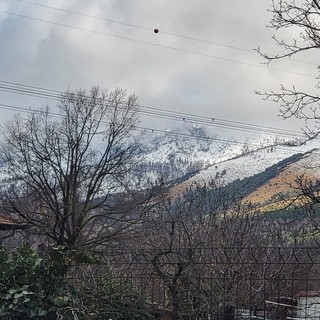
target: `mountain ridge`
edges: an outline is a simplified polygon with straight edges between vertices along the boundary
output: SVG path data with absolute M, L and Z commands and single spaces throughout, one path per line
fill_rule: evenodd
M 178 129 L 169 129 L 164 133 L 156 133 L 152 135 L 146 135 L 142 142 L 143 146 L 141 150 L 142 157 L 138 169 L 142 172 L 152 181 L 156 181 L 159 179 L 166 181 L 172 181 L 179 179 L 183 176 L 193 176 L 213 166 L 223 167 L 223 163 L 251 154 L 257 154 L 258 151 L 263 152 L 273 152 L 275 148 L 284 148 L 285 152 L 280 156 L 275 156 L 279 161 L 286 157 L 286 152 L 294 150 L 298 151 L 297 141 L 271 136 L 258 137 L 254 135 L 241 142 L 232 137 L 228 140 L 220 138 L 211 128 L 205 128 L 199 125 L 189 124 L 186 123 Z
M 249 179 L 251 184 L 256 184 L 256 190 L 252 190 L 252 194 L 243 194 L 247 201 L 258 203 L 260 200 L 265 202 L 270 199 L 262 199 L 261 194 L 267 195 L 271 198 L 275 198 L 275 194 L 279 192 L 284 192 L 285 187 L 277 180 L 284 180 L 285 175 L 290 176 L 290 182 L 294 181 L 293 175 L 302 173 L 298 166 L 313 166 L 320 168 L 318 141 L 316 140 L 309 141 L 302 144 L 298 140 L 286 139 L 275 137 L 258 138 L 256 136 L 254 140 L 247 140 L 244 144 L 236 143 L 225 143 L 223 147 L 217 148 L 215 138 L 212 138 L 207 144 L 207 152 L 201 165 L 193 166 L 189 165 L 193 170 L 183 172 L 181 168 L 174 173 L 184 173 L 177 176 L 169 175 L 160 177 L 162 181 L 170 183 L 170 193 L 173 195 L 180 195 L 194 184 L 198 184 L 203 185 L 213 180 L 217 181 L 221 187 L 240 181 L 245 185 L 245 179 Z M 174 171 L 178 165 L 170 158 L 170 154 L 175 153 L 181 155 L 183 152 L 177 152 L 177 146 L 182 145 L 178 138 L 172 139 L 171 135 L 170 138 L 163 142 L 159 141 L 153 145 L 153 154 L 150 159 L 163 159 L 167 156 L 168 167 L 172 166 Z M 201 144 L 199 149 L 196 143 L 190 144 L 185 138 L 181 141 L 186 144 L 183 147 L 188 149 L 188 153 L 184 157 L 184 163 L 194 163 L 201 160 L 201 155 L 197 151 L 204 148 Z M 306 170 L 311 179 L 314 179 L 315 174 L 310 170 Z M 269 185 L 281 185 L 281 189 L 266 187 Z M 197 128 L 201 134 L 206 133 L 205 129 L 201 128 Z M 154 153 L 162 153 L 162 158 L 154 156 Z M 190 155 L 198 154 L 198 158 L 190 159 Z M 296 164 L 295 169 L 290 171 L 290 165 Z M 254 179 L 260 179 L 259 183 L 252 183 Z M 268 176 L 272 170 L 274 172 L 273 176 Z M 199 134 L 195 139 L 202 137 Z M 163 152 L 162 145 L 166 146 Z M 184 130 L 189 129 L 184 126 Z M 265 191 L 260 189 L 265 187 Z M 304 163 L 300 162 L 305 159 Z M 169 177 L 172 179 L 164 179 Z

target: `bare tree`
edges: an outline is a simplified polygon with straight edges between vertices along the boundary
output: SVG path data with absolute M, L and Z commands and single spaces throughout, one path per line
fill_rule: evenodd
M 236 305 L 239 299 L 238 289 L 246 276 L 240 277 L 244 271 L 244 264 L 240 254 L 244 255 L 252 247 L 258 247 L 264 240 L 261 234 L 261 220 L 253 205 L 248 206 L 241 203 L 241 199 L 223 190 L 214 181 L 207 185 L 194 184 L 182 195 L 178 196 L 174 194 L 159 192 L 156 203 L 143 221 L 142 227 L 141 238 L 137 238 L 138 248 L 144 250 L 138 254 L 143 256 L 142 261 L 147 261 L 143 266 L 147 269 L 142 271 L 143 275 L 152 274 L 157 276 L 159 280 L 158 288 L 161 288 L 158 302 L 162 307 L 171 310 L 173 319 L 182 319 L 184 314 L 195 314 L 205 317 L 216 312 L 221 305 Z M 161 295 L 161 291 L 167 292 L 165 302 Z
M 263 52 L 260 48 L 257 51 L 266 59 L 267 65 L 273 61 L 295 56 L 303 52 L 320 49 L 320 7 L 319 0 L 305 0 L 301 1 L 291 0 L 272 0 L 272 7 L 270 12 L 274 14 L 270 22 L 270 27 L 276 30 L 290 28 L 299 31 L 299 37 L 290 39 L 280 39 L 275 36 L 273 38 L 280 48 L 281 52 L 273 55 L 268 53 Z M 303 129 L 308 139 L 316 138 L 320 132 L 320 119 L 319 106 L 320 98 L 317 92 L 320 88 L 320 83 L 316 84 L 315 92 L 307 92 L 301 91 L 294 86 L 290 89 L 282 86 L 279 92 L 256 92 L 266 99 L 270 99 L 280 104 L 280 112 L 284 119 L 293 117 L 305 121 Z
M 276 60 L 295 57 L 304 52 L 309 52 L 320 49 L 320 5 L 319 0 L 304 0 L 300 1 L 294 0 L 272 0 L 272 6 L 270 11 L 273 15 L 269 26 L 277 31 L 284 29 L 291 29 L 299 36 L 295 38 L 280 39 L 276 36 L 272 36 L 279 48 L 279 53 L 275 54 L 265 53 L 259 47 L 258 51 L 268 64 Z M 285 119 L 293 117 L 302 120 L 302 129 L 306 136 L 306 140 L 318 138 L 320 133 L 320 98 L 319 94 L 320 84 L 318 76 L 315 88 L 310 88 L 309 92 L 300 90 L 295 86 L 289 88 L 282 86 L 278 92 L 257 92 L 265 99 L 269 99 L 279 104 L 281 116 Z M 316 213 L 320 202 L 319 195 L 319 181 L 311 176 L 309 172 L 320 169 L 315 166 L 308 165 L 304 167 L 305 174 L 296 177 L 294 183 L 287 183 L 290 188 L 290 193 L 287 200 L 288 208 L 295 206 L 304 214 L 306 223 L 301 228 L 307 228 L 309 233 L 312 225 L 313 232 L 318 233 L 319 225 L 319 218 Z
M 58 105 L 59 113 L 53 114 L 47 109 L 32 112 L 25 117 L 17 116 L 6 125 L 4 132 L 4 142 L 1 149 L 1 156 L 6 165 L 11 182 L 4 185 L 3 194 L 5 209 L 29 224 L 55 244 L 71 247 L 91 248 L 121 236 L 124 232 L 129 233 L 130 229 L 143 209 L 141 196 L 133 195 L 127 185 L 128 177 L 131 173 L 137 151 L 137 144 L 133 136 L 133 131 L 137 123 L 137 97 L 133 95 L 127 96 L 126 91 L 121 89 L 110 92 L 94 87 L 88 92 L 83 90 L 66 92 Z

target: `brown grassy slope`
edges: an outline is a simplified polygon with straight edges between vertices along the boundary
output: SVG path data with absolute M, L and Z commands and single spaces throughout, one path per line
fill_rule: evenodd
M 297 178 L 309 180 L 314 182 L 316 180 L 320 178 L 320 167 L 319 163 L 320 159 L 320 154 L 315 152 L 308 154 L 299 161 L 292 163 L 288 165 L 273 178 L 258 188 L 252 193 L 245 197 L 244 202 L 249 202 L 263 206 L 271 202 L 276 199 L 279 194 L 286 195 L 289 199 L 293 199 L 299 192 L 299 185 L 297 182 Z M 283 203 L 279 206 L 283 206 L 286 204 Z
M 271 202 L 275 202 L 279 194 L 294 196 L 296 192 L 295 188 L 299 188 L 296 182 L 297 177 L 302 176 L 310 180 L 320 179 L 320 155 L 319 151 L 313 151 L 305 155 L 298 161 L 289 164 L 274 177 L 270 179 L 265 183 L 244 198 L 243 202 L 250 202 L 253 204 L 257 204 L 262 207 L 265 206 Z M 169 196 L 175 197 L 183 194 L 188 188 L 192 188 L 193 178 L 171 187 L 169 191 Z

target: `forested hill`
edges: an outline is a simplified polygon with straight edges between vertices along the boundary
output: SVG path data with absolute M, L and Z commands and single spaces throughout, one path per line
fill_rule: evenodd
M 203 170 L 182 182 L 179 182 L 171 188 L 171 194 L 181 194 L 195 183 L 200 184 L 204 184 L 213 181 L 226 193 L 231 194 L 248 202 L 264 207 L 268 205 L 267 211 L 272 211 L 269 205 L 278 201 L 285 196 L 293 197 L 298 188 L 297 179 L 302 177 L 315 182 L 320 179 L 320 152 L 317 148 L 309 151 L 290 154 L 286 157 L 282 150 L 277 151 L 275 147 L 272 151 L 268 150 L 261 150 L 239 157 L 234 158 L 217 164 Z
M 247 177 L 243 179 L 237 179 L 224 187 L 227 192 L 231 192 L 233 194 L 237 194 L 242 197 L 247 197 L 255 192 L 260 188 L 265 185 L 269 185 L 273 183 L 272 181 L 278 177 L 282 173 L 290 166 L 290 164 L 296 163 L 304 157 L 309 153 L 304 154 L 298 153 L 282 160 L 276 164 L 272 165 L 263 171 L 253 175 L 254 176 Z

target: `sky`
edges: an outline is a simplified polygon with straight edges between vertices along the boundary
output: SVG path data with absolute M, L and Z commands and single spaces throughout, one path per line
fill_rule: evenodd
M 78 89 L 87 89 L 95 85 L 112 90 L 118 87 L 125 88 L 129 94 L 134 93 L 139 96 L 139 103 L 143 106 L 181 112 L 181 117 L 174 121 L 141 115 L 141 125 L 145 127 L 163 129 L 183 122 L 184 113 L 266 126 L 299 130 L 300 124 L 292 119 L 285 121 L 279 117 L 279 107 L 270 101 L 265 101 L 254 93 L 255 90 L 266 91 L 279 89 L 281 83 L 289 88 L 293 85 L 300 89 L 311 89 L 316 85 L 317 68 L 315 64 L 293 61 L 289 59 L 275 62 L 268 67 L 262 64 L 263 59 L 252 50 L 261 47 L 265 52 L 275 53 L 279 51 L 271 37 L 276 31 L 266 27 L 271 18 L 271 13 L 266 10 L 271 8 L 271 0 L 220 1 L 212 0 L 157 0 L 40 0 L 0 0 L 0 80 L 57 90 Z M 43 107 L 53 101 L 0 91 L 0 104 L 31 108 Z M 0 124 L 11 118 L 15 111 L 0 109 Z M 300 60 L 317 63 L 314 53 L 295 57 Z M 285 30 L 280 36 L 289 39 L 297 35 L 297 30 Z M 154 29 L 160 30 L 155 34 Z

